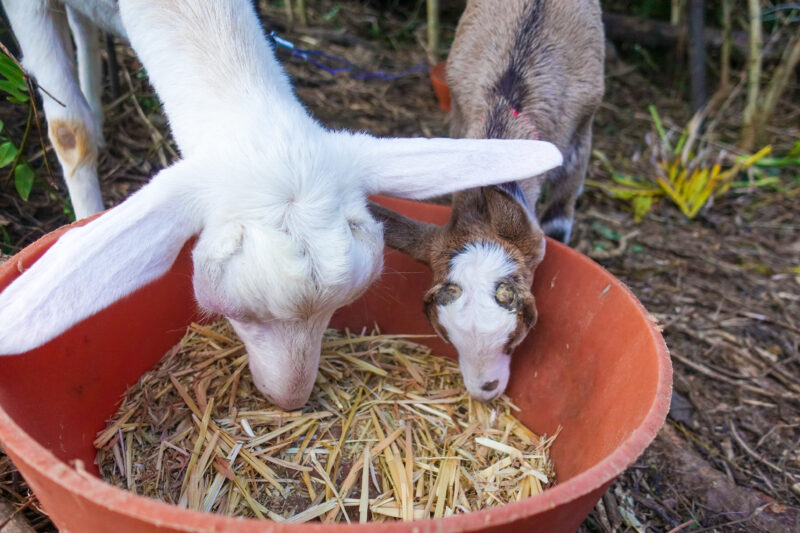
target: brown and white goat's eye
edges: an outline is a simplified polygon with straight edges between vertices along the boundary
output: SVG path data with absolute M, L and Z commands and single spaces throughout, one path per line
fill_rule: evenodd
M 440 289 L 437 295 L 437 305 L 447 305 L 451 303 L 460 297 L 462 293 L 462 289 L 459 285 L 452 283 L 447 283 Z
M 513 309 L 516 298 L 516 292 L 512 286 L 508 283 L 502 282 L 496 286 L 495 298 L 498 304 L 507 309 Z

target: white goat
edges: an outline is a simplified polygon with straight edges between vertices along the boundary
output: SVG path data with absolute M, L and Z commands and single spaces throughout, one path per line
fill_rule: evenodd
M 552 142 L 564 152 L 564 165 L 545 174 L 496 187 L 477 188 L 454 194 L 450 222 L 442 228 L 417 222 L 376 205 L 372 211 L 385 224 L 386 243 L 431 266 L 434 284 L 425 297 L 426 315 L 436 331 L 457 348 L 464 381 L 471 395 L 486 401 L 504 392 L 509 378 L 511 355 L 537 320 L 537 313 L 531 287 L 535 270 L 545 256 L 545 234 L 567 243 L 571 231 L 575 202 L 582 188 L 591 150 L 591 122 L 603 95 L 604 40 L 599 0 L 470 0 L 460 21 L 447 63 L 447 78 L 453 97 L 452 135 L 459 137 L 544 139 Z M 547 199 L 542 209 L 537 206 L 543 186 Z
M 561 164 L 561 152 L 547 142 L 511 140 L 380 139 L 364 134 L 327 131 L 311 118 L 296 99 L 248 0 L 119 0 L 122 22 L 162 101 L 184 159 L 155 176 L 148 185 L 114 209 L 81 228 L 68 231 L 42 258 L 0 294 L 0 354 L 20 354 L 46 343 L 75 324 L 165 273 L 188 238 L 199 236 L 193 252 L 195 296 L 203 309 L 226 316 L 249 349 L 251 373 L 258 388 L 275 404 L 288 410 L 305 404 L 315 380 L 323 331 L 335 309 L 356 299 L 379 274 L 382 264 L 382 226 L 369 215 L 366 195 L 379 192 L 414 198 L 444 194 L 459 188 L 526 178 Z
M 52 0 L 1 0 L 23 53 L 23 64 L 44 91 L 40 91 L 48 124 L 48 134 L 62 168 L 75 214 L 79 220 L 104 209 L 97 176 L 98 148 L 104 144 L 102 129 L 101 79 L 102 67 L 98 44 L 97 26 L 126 39 L 116 0 L 68 0 L 64 2 Z M 69 30 L 71 26 L 77 50 L 78 80 L 75 73 L 75 56 Z

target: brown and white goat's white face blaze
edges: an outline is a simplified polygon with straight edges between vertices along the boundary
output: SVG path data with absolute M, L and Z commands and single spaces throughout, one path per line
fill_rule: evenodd
M 499 241 L 481 240 L 468 243 L 459 249 L 444 266 L 444 272 L 434 272 L 435 279 L 442 279 L 427 292 L 425 299 L 425 312 L 435 331 L 456 348 L 459 354 L 459 364 L 466 387 L 471 396 L 482 401 L 492 400 L 504 392 L 508 383 L 512 351 L 520 344 L 536 321 L 535 301 L 530 291 L 532 272 L 518 251 Z

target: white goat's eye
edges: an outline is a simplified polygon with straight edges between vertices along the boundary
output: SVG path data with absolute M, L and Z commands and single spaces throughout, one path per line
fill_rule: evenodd
M 437 305 L 447 305 L 458 299 L 462 295 L 462 290 L 460 286 L 454 283 L 447 283 L 440 289 L 437 295 Z
M 495 299 L 500 306 L 510 310 L 515 310 L 516 308 L 515 302 L 517 299 L 517 294 L 511 284 L 503 282 L 501 282 L 496 286 Z

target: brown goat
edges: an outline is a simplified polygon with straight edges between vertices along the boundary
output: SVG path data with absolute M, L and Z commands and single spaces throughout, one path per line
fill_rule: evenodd
M 439 335 L 456 346 L 466 386 L 472 396 L 487 401 L 503 393 L 508 382 L 510 355 L 536 321 L 535 301 L 530 291 L 534 271 L 545 255 L 544 233 L 563 242 L 569 241 L 577 196 L 581 193 L 590 155 L 592 118 L 603 96 L 604 37 L 598 0 L 470 0 L 459 23 L 446 69 L 453 102 L 451 135 L 471 138 L 538 139 L 554 143 L 565 157 L 563 166 L 522 181 L 467 190 L 453 195 L 451 219 L 442 227 L 417 222 L 377 205 L 371 207 L 383 224 L 387 244 L 430 266 L 435 281 L 424 300 L 425 313 Z

